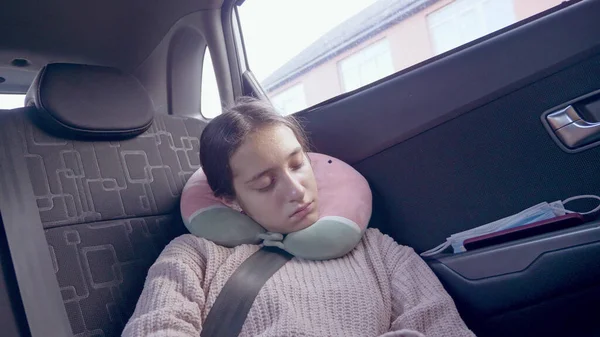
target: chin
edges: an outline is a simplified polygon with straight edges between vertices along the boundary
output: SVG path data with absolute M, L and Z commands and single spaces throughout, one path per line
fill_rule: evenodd
M 315 223 L 319 218 L 319 216 L 317 212 L 315 212 L 315 213 L 307 215 L 304 219 L 295 226 L 294 226 L 296 231 L 304 229 L 309 227 Z

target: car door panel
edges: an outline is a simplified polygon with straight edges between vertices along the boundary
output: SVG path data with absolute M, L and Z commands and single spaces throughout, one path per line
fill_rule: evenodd
M 563 328 L 594 331 L 595 321 L 581 319 L 598 310 L 589 305 L 590 296 L 585 290 L 600 288 L 600 222 L 594 222 L 586 225 L 558 232 L 456 255 L 448 254 L 428 261 L 449 292 L 453 295 L 467 323 L 477 330 L 482 331 L 487 335 L 502 336 L 526 335 L 533 336 L 550 333 L 554 335 Z M 507 314 L 529 308 L 529 313 L 521 314 L 530 316 L 529 324 L 514 332 Z M 551 322 L 547 322 L 545 317 L 535 317 L 538 310 L 530 309 L 544 303 L 545 310 L 553 306 L 555 314 Z M 555 299 L 571 297 L 569 306 L 576 309 L 567 309 Z M 505 320 L 503 327 L 497 325 L 503 316 Z M 574 312 L 580 312 L 576 317 L 569 317 Z
M 544 111 L 569 100 L 600 88 L 600 57 L 596 56 L 460 116 L 355 164 L 381 195 L 392 223 L 389 229 L 396 239 L 415 248 L 419 252 L 432 248 L 445 240 L 451 234 L 482 225 L 515 213 L 543 201 L 553 201 L 581 194 L 598 194 L 600 187 L 598 171 L 600 147 L 575 154 L 566 153 L 556 145 L 541 122 L 540 117 Z

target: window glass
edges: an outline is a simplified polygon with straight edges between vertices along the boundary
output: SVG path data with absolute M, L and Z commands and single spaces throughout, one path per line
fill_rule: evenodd
M 343 84 L 344 91 L 350 91 L 370 83 L 388 75 L 392 74 L 394 70 L 389 41 L 384 39 L 362 49 L 344 59 L 339 62 L 339 68 Z
M 450 50 L 507 26 L 517 21 L 515 15 L 514 0 L 457 0 L 427 15 L 427 21 L 434 48 L 436 54 L 443 53 Z
M 17 108 L 24 107 L 25 94 L 0 94 L 0 109 L 12 109 Z
M 209 49 L 207 48 L 204 55 L 202 71 L 201 96 L 201 113 L 203 117 L 210 119 L 219 115 L 222 111 L 222 107 L 216 79 L 215 73 Z
M 277 93 L 273 93 L 270 98 L 273 104 L 283 115 L 287 115 L 301 110 L 307 107 L 304 89 L 304 85 L 301 83 L 293 86 L 289 88 Z
M 247 0 L 238 8 L 249 67 L 271 99 L 282 113 L 287 114 L 306 108 L 343 93 L 354 90 L 439 54 L 453 49 L 523 19 L 560 4 L 562 0 L 339 0 Z

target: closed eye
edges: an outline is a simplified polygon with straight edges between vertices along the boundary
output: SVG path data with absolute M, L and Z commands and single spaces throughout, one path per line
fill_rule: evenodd
M 305 162 L 305 157 L 303 153 L 301 152 L 296 152 L 291 156 L 290 165 L 290 169 L 294 170 L 295 171 L 300 169 L 304 166 Z
M 260 192 L 266 192 L 270 190 L 274 187 L 275 184 L 274 179 L 271 179 L 268 185 L 264 187 L 263 187 L 256 189 Z
M 301 162 L 301 163 L 294 165 L 291 166 L 291 169 L 295 171 L 301 169 L 304 165 L 304 161 Z

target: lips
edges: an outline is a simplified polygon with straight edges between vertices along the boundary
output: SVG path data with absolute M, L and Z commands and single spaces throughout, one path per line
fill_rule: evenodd
M 304 213 L 308 213 L 312 207 L 311 206 L 315 203 L 312 201 L 310 202 L 305 204 L 298 207 L 296 210 L 290 217 L 302 216 Z

